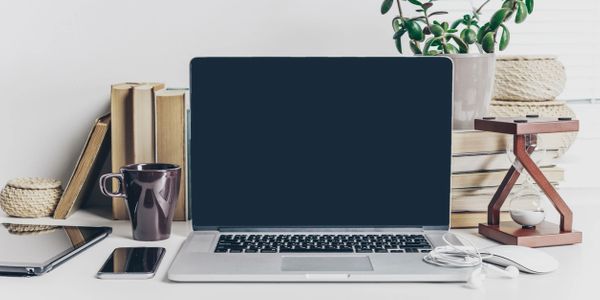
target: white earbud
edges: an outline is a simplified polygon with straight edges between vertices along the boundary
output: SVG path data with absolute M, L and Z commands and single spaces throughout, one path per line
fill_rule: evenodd
M 477 289 L 481 288 L 485 279 L 486 275 L 482 272 L 482 268 L 476 268 L 470 275 L 468 280 L 466 284 L 466 286 L 473 289 Z
M 475 269 L 471 274 L 467 282 L 467 287 L 475 289 L 481 288 L 486 277 L 487 272 L 493 272 L 504 277 L 513 279 L 519 277 L 519 270 L 514 266 L 508 266 L 503 269 L 493 265 L 485 263 L 483 263 L 481 268 Z M 485 268 L 485 270 L 482 269 Z
M 489 263 L 485 263 L 482 265 L 486 268 L 485 272 L 490 271 L 495 273 L 504 277 L 513 278 L 517 278 L 519 274 L 519 269 L 514 266 L 507 266 L 507 267 L 503 269 L 494 265 L 488 264 Z

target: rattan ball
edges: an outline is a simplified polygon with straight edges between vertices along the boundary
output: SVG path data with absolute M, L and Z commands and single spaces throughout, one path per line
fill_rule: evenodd
M 496 70 L 493 99 L 508 101 L 540 101 L 553 100 L 563 91 L 566 81 L 566 75 L 564 67 L 562 63 L 552 56 L 502 56 L 497 58 L 496 65 Z
M 54 231 L 59 226 L 47 225 L 22 224 L 4 224 L 4 227 L 7 228 L 8 232 L 12 234 L 19 235 L 29 235 L 46 233 Z
M 50 216 L 52 215 L 62 194 L 61 182 L 53 179 L 37 178 L 17 178 L 9 181 L 0 193 L 0 206 L 8 216 L 31 218 Z

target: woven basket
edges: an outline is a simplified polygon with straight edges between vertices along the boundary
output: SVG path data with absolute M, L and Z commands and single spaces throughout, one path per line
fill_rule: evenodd
M 0 206 L 8 215 L 16 217 L 38 217 L 51 216 L 62 194 L 61 182 L 57 180 L 38 178 L 18 178 L 9 181 L 0 193 Z
M 45 233 L 51 232 L 55 230 L 58 226 L 48 225 L 44 225 L 22 224 L 4 224 L 4 227 L 7 228 L 8 232 L 12 234 L 19 235 L 29 235 Z
M 525 116 L 528 114 L 536 114 L 542 117 L 568 117 L 575 118 L 575 112 L 562 101 L 542 101 L 538 102 L 518 101 L 492 101 L 488 110 L 488 116 L 505 117 L 520 117 Z M 558 156 L 564 154 L 575 140 L 578 132 L 566 132 L 564 133 L 552 133 L 550 134 L 560 136 L 561 145 L 558 150 Z
M 540 101 L 553 100 L 563 91 L 566 80 L 566 76 L 564 66 L 555 57 L 549 56 L 505 56 L 497 58 L 496 64 L 496 70 L 493 99 L 501 100 L 524 101 Z

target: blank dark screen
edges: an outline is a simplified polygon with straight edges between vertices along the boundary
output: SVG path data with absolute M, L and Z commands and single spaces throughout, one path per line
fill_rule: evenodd
M 368 227 L 445 226 L 449 225 L 450 189 L 452 65 L 447 58 L 408 58 L 398 57 L 358 58 L 195 58 L 191 64 L 191 106 L 190 181 L 194 227 Z
M 164 253 L 165 249 L 157 247 L 142 247 L 136 248 L 125 247 L 121 248 L 116 248 L 106 262 L 100 272 L 107 273 L 154 273 L 156 270 Z

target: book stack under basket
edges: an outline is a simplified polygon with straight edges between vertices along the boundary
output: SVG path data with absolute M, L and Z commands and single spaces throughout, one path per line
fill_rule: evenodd
M 476 227 L 479 223 L 486 222 L 488 205 L 510 166 L 511 162 L 506 150 L 511 144 L 511 135 L 471 130 L 453 132 L 452 161 L 452 210 L 451 227 L 456 228 L 463 228 Z M 564 170 L 556 165 L 556 159 L 563 153 L 568 142 L 564 140 L 566 136 L 558 134 L 545 134 L 540 137 L 541 146 L 547 150 L 533 154 L 544 157 L 533 157 L 540 161 L 540 166 L 548 179 L 557 186 L 564 180 Z M 502 209 L 501 220 L 509 220 L 508 200 Z M 524 175 L 517 181 L 517 187 L 524 181 Z

